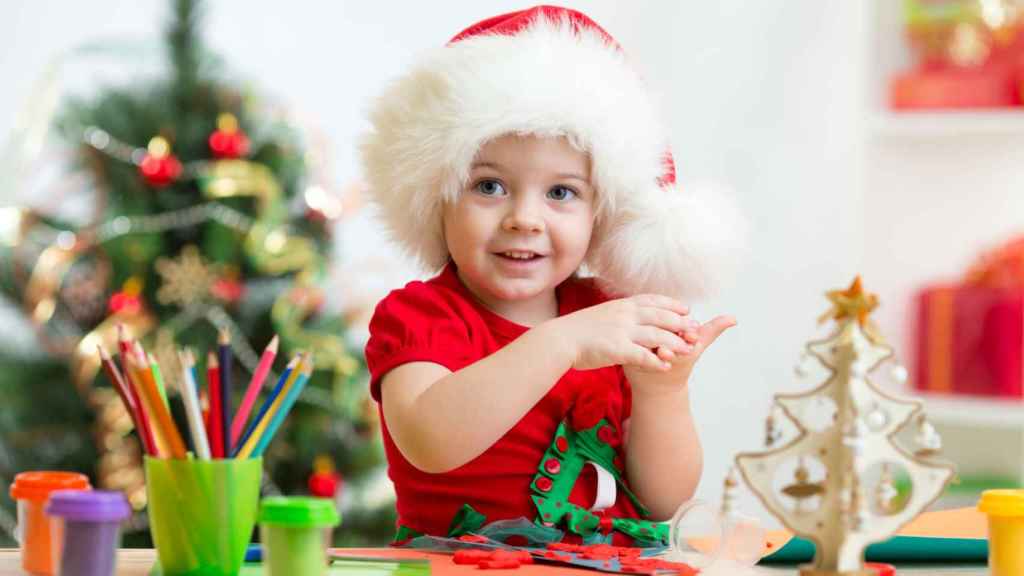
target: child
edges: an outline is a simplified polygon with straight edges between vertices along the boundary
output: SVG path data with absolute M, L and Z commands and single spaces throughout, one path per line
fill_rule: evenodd
M 375 105 L 362 151 L 370 188 L 393 237 L 439 276 L 392 292 L 375 309 L 366 350 L 373 398 L 379 402 L 385 448 L 397 496 L 399 541 L 420 534 L 456 536 L 500 520 L 523 519 L 565 532 L 566 541 L 651 545 L 667 543 L 666 520 L 693 494 L 702 470 L 702 453 L 689 408 L 687 381 L 698 357 L 734 320 L 724 316 L 700 325 L 676 297 L 697 295 L 707 289 L 709 263 L 729 232 L 692 195 L 675 188 L 672 158 L 641 81 L 606 32 L 580 12 L 545 6 L 488 19 L 468 28 L 397 81 Z M 582 265 L 596 277 L 577 275 Z

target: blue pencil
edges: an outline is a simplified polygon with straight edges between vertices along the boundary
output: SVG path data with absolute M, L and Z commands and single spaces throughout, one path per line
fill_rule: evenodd
M 230 434 L 233 411 L 232 404 L 232 357 L 230 345 L 230 332 L 226 329 L 221 329 L 219 336 L 218 359 L 220 366 L 221 411 L 222 415 L 221 421 L 223 433 L 223 454 L 231 454 L 233 449 Z
M 290 374 L 295 367 L 298 361 L 298 356 L 293 356 L 276 383 L 270 394 L 261 405 L 258 411 L 252 419 L 242 435 L 231 453 L 232 457 L 236 456 L 240 448 L 245 445 L 249 438 L 276 398 L 280 393 Z
M 310 378 L 313 369 L 312 354 L 308 362 L 308 368 L 302 372 L 293 384 L 288 390 L 281 404 L 277 410 L 272 416 L 262 435 L 257 441 L 252 453 L 252 457 L 260 457 L 267 447 L 280 426 L 297 400 L 306 383 Z

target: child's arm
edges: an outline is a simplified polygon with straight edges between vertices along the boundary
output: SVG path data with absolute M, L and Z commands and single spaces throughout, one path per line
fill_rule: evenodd
M 702 447 L 691 415 L 688 391 L 688 381 L 695 363 L 704 350 L 725 330 L 736 324 L 732 317 L 720 316 L 701 326 L 698 331 L 694 350 L 685 356 L 673 358 L 673 366 L 670 371 L 653 372 L 633 367 L 623 367 L 632 388 L 632 411 L 626 443 L 626 464 L 630 484 L 639 499 L 651 512 L 652 518 L 659 521 L 670 519 L 680 505 L 692 497 L 700 480 L 703 464 Z
M 675 333 L 691 327 L 686 307 L 677 301 L 659 296 L 644 295 L 603 303 L 538 325 L 495 353 L 455 372 L 430 362 L 412 362 L 393 369 L 382 378 L 382 398 L 384 419 L 393 440 L 408 461 L 421 470 L 437 473 L 454 469 L 477 457 L 509 431 L 548 391 L 569 368 L 590 369 L 619 364 L 641 365 L 653 371 L 670 369 L 671 365 L 650 350 L 660 348 L 684 354 L 693 348 Z

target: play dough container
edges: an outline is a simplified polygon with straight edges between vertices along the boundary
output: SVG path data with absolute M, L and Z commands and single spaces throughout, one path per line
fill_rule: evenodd
M 17 502 L 17 511 L 18 521 L 17 534 L 21 550 L 22 566 L 25 571 L 35 574 L 54 575 L 52 545 L 53 547 L 51 520 L 44 512 L 44 507 L 51 493 L 58 490 L 90 490 L 88 478 L 82 474 L 70 472 L 48 471 L 23 472 L 16 476 L 10 488 L 10 497 Z
M 1024 490 L 1001 489 L 984 491 L 977 508 L 988 516 L 989 548 L 989 568 L 992 576 L 1018 576 L 1024 574 Z
M 333 501 L 328 499 L 305 497 L 271 497 L 263 500 L 259 519 L 264 550 L 264 563 L 269 569 L 270 576 L 320 576 L 326 573 L 328 563 L 327 554 L 333 528 L 339 524 L 340 518 Z
M 53 566 L 56 573 L 62 576 L 114 576 L 116 563 L 116 551 L 119 546 L 121 524 L 132 512 L 122 492 L 106 491 L 64 491 L 53 492 L 44 512 L 51 517 Z
M 202 460 L 164 459 L 145 457 L 145 468 L 150 528 L 163 576 L 197 575 L 210 576 L 234 575 L 239 573 L 255 525 L 259 504 L 259 491 L 262 474 L 262 458 Z

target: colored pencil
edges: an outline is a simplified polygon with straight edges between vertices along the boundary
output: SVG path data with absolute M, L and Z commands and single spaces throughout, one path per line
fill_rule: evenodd
M 251 454 L 274 414 L 280 406 L 288 392 L 305 368 L 308 356 L 308 353 L 301 353 L 299 362 L 292 370 L 287 380 L 272 400 L 268 409 L 259 420 L 241 448 L 235 452 L 236 457 L 241 458 L 248 458 Z
M 154 376 L 154 379 L 158 389 L 158 391 L 165 405 L 169 408 L 169 403 L 162 373 L 159 364 L 151 353 L 146 353 L 147 362 Z
M 222 434 L 225 456 L 232 452 L 231 432 L 233 383 L 232 378 L 232 357 L 230 341 L 230 332 L 226 329 L 220 329 L 218 341 L 218 358 L 220 366 L 221 409 L 222 417 L 221 423 L 222 427 Z
M 192 437 L 195 453 L 200 460 L 210 460 L 210 454 L 209 445 L 202 419 L 193 371 L 194 359 L 190 350 L 179 351 L 179 357 L 182 368 L 182 388 L 181 392 Z
M 209 402 L 206 388 L 200 388 L 198 391 L 200 406 L 201 409 L 204 427 L 207 430 L 209 430 Z M 197 385 L 199 387 L 198 381 L 195 377 L 195 370 L 193 366 L 193 378 L 196 379 Z
M 283 401 L 270 418 L 269 422 L 252 451 L 251 457 L 261 457 L 279 428 L 288 415 L 311 376 L 313 369 L 312 354 L 307 365 L 298 378 L 286 392 Z
M 239 408 L 232 421 L 231 428 L 231 438 L 232 446 L 237 446 L 241 435 L 257 397 L 269 372 L 278 351 L 278 337 L 275 335 L 265 349 L 249 384 Z
M 165 443 L 171 458 L 180 459 L 185 459 L 187 455 L 185 445 L 169 412 L 159 396 L 152 372 L 146 364 L 144 355 L 140 354 L 135 357 L 130 356 L 128 362 L 133 365 L 134 372 L 140 385 L 141 396 L 146 407 L 153 415 L 153 423 L 159 444 L 161 437 Z
M 252 435 L 255 429 L 288 381 L 291 374 L 299 362 L 301 355 L 297 355 L 291 359 L 282 373 L 270 394 L 261 405 L 255 416 L 251 421 L 239 440 L 232 455 L 236 457 L 239 450 L 248 440 Z
M 126 389 L 138 411 L 139 423 L 141 427 L 139 431 L 146 452 L 155 456 L 159 456 L 160 452 L 153 433 L 149 415 L 146 411 L 138 392 L 138 385 L 134 380 L 129 369 L 128 362 L 132 347 L 127 335 L 123 324 L 118 324 L 118 346 L 122 372 Z
M 212 458 L 225 458 L 222 422 L 221 399 L 221 389 L 219 365 L 216 355 L 211 351 L 207 355 L 207 372 L 209 409 L 208 436 L 210 444 Z
M 96 345 L 101 358 L 102 367 L 112 385 L 118 394 L 126 410 L 132 419 L 135 430 L 145 453 L 151 455 L 156 455 L 151 444 L 147 441 L 147 437 L 140 422 L 139 408 L 135 403 L 125 381 L 108 353 L 101 345 Z

